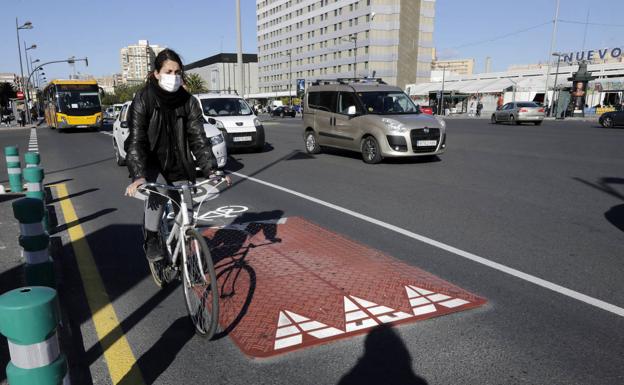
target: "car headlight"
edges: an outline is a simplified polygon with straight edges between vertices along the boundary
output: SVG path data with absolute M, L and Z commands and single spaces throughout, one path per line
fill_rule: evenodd
M 435 116 L 435 117 L 439 124 L 441 129 L 445 129 L 446 128 L 446 124 L 445 120 L 437 116 Z
M 63 116 L 62 115 L 61 120 L 62 122 L 67 124 L 67 121 L 65 117 Z
M 225 128 L 222 122 L 218 120 L 216 120 L 215 126 L 219 129 L 225 129 Z
M 101 117 L 99 114 L 96 119 L 96 124 L 97 124 L 101 121 Z
M 254 118 L 254 123 L 255 127 L 261 127 L 262 125 L 261 121 L 257 118 Z
M 382 118 L 382 121 L 386 126 L 390 132 L 398 133 L 402 133 L 406 132 L 407 128 L 404 124 L 396 120 L 387 118 Z
M 220 134 L 210 137 L 210 141 L 213 146 L 223 143 L 224 139 L 222 135 Z

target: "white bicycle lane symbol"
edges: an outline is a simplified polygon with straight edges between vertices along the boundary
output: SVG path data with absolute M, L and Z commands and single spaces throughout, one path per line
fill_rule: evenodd
M 197 215 L 196 219 L 199 221 L 209 221 L 215 219 L 225 219 L 236 218 L 240 214 L 249 210 L 249 208 L 245 206 L 237 205 L 229 205 L 227 206 L 223 206 L 207 212 Z

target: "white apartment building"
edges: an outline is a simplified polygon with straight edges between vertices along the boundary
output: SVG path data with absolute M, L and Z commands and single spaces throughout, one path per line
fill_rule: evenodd
M 131 83 L 144 82 L 148 74 L 153 68 L 155 58 L 160 52 L 166 48 L 155 45 L 150 45 L 148 40 L 139 40 L 137 45 L 130 45 L 120 49 L 120 59 L 122 79 L 124 83 Z
M 284 91 L 287 95 L 290 88 L 294 94 L 296 78 L 310 80 L 328 78 L 373 76 L 382 78 L 388 83 L 404 88 L 407 83 L 429 82 L 432 58 L 435 0 L 256 0 L 259 85 L 261 93 Z

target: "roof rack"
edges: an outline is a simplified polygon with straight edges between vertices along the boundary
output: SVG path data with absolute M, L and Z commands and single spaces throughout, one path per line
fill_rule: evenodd
M 237 91 L 235 90 L 228 90 L 225 89 L 221 90 L 209 90 L 202 93 L 210 93 L 227 94 L 234 94 L 239 95 Z
M 348 78 L 326 79 L 319 79 L 312 81 L 311 85 L 319 85 L 338 84 L 342 84 L 346 85 L 356 83 L 369 83 L 384 84 L 388 84 L 382 80 L 382 78 L 363 77 L 361 78 Z

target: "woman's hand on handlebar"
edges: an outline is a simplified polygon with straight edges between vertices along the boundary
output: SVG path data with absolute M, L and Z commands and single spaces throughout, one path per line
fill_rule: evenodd
M 125 195 L 130 197 L 134 197 L 140 185 L 147 183 L 145 178 L 139 178 L 134 181 L 126 188 Z

